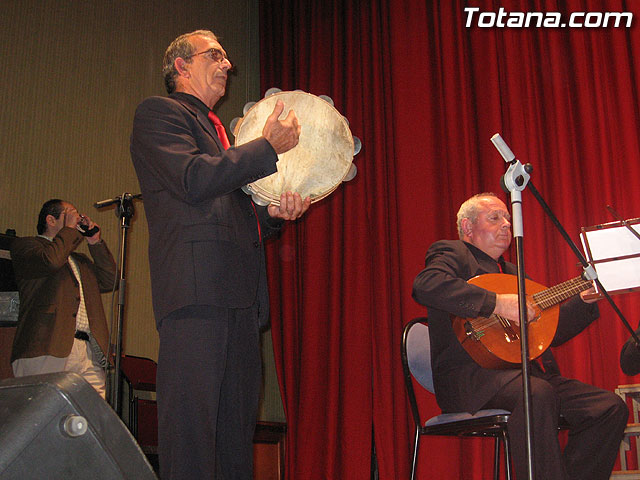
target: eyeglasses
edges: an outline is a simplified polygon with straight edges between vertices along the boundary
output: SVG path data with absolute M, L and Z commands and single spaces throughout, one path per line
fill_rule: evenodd
M 231 63 L 226 54 L 222 51 L 216 48 L 210 48 L 210 49 L 187 56 L 186 59 L 194 57 L 200 55 L 206 55 L 210 60 L 221 63 L 226 60 Z

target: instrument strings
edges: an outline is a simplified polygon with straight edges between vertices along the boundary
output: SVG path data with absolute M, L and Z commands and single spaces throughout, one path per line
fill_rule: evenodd
M 504 329 L 511 327 L 511 322 L 507 319 L 499 315 L 495 314 L 488 318 L 482 317 L 479 319 L 469 321 L 474 329 L 484 329 L 492 326 L 497 323 L 500 323 Z
M 532 295 L 534 307 L 538 307 L 542 310 L 549 308 L 583 291 L 591 286 L 591 281 L 582 279 L 581 277 L 577 277 Z M 480 330 L 488 328 L 499 322 L 504 329 L 510 328 L 512 326 L 509 320 L 499 315 L 494 314 L 487 318 L 482 317 L 478 319 L 469 320 L 474 330 Z
M 591 281 L 583 280 L 580 276 L 567 281 L 533 295 L 534 302 L 543 309 L 551 307 L 577 294 L 591 286 Z

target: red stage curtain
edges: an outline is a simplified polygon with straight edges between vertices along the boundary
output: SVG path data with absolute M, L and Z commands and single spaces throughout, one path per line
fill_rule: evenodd
M 455 214 L 461 202 L 477 191 L 499 191 L 505 164 L 489 140 L 499 131 L 521 161 L 533 164 L 532 180 L 576 242 L 580 227 L 613 221 L 604 206 L 613 205 L 624 218 L 640 217 L 640 103 L 640 36 L 637 25 L 640 6 L 633 2 L 523 1 L 426 2 L 415 0 L 327 1 L 319 0 L 267 0 L 260 3 L 262 86 L 330 95 L 364 146 L 355 160 L 359 175 L 313 207 L 303 219 L 286 228 L 280 239 L 267 247 L 272 310 L 272 334 L 288 426 L 287 479 L 368 479 L 374 441 L 381 480 L 408 478 L 412 430 L 402 378 L 399 347 L 403 324 L 426 311 L 410 299 L 412 280 L 422 267 L 428 245 L 439 238 L 456 238 Z M 611 390 L 619 383 L 633 383 L 619 371 L 619 350 L 628 335 L 607 305 L 602 305 L 602 318 L 575 339 L 555 351 L 564 374 Z M 577 261 L 528 191 L 523 192 L 527 273 L 539 282 L 551 285 L 578 275 Z M 631 28 L 466 28 L 465 6 L 477 6 L 483 12 L 514 11 L 575 12 L 632 11 L 635 17 Z M 421 470 L 421 478 L 487 479 L 491 473 L 492 442 L 427 439 L 421 452 L 429 466 Z M 638 326 L 638 293 L 614 297 L 634 327 Z M 433 400 L 433 414 L 440 412 Z

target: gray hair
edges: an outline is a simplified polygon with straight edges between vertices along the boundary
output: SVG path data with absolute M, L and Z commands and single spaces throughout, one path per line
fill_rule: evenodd
M 460 240 L 465 236 L 462 227 L 462 220 L 465 218 L 469 219 L 472 223 L 476 223 L 480 211 L 479 206 L 481 198 L 493 197 L 497 198 L 496 194 L 492 192 L 483 192 L 475 195 L 463 202 L 458 211 L 457 216 L 457 228 Z
M 175 60 L 182 57 L 187 63 L 191 63 L 191 56 L 195 53 L 195 48 L 190 41 L 191 37 L 196 36 L 206 37 L 218 41 L 214 33 L 208 30 L 198 30 L 178 36 L 171 44 L 170 44 L 165 53 L 163 61 L 163 67 L 162 71 L 166 90 L 169 95 L 176 90 L 176 79 L 178 73 L 175 67 Z

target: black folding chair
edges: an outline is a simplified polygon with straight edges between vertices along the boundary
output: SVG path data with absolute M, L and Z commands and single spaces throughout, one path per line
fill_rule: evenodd
M 468 437 L 495 437 L 494 464 L 494 479 L 498 480 L 500 472 L 500 444 L 502 444 L 505 454 L 505 474 L 507 480 L 511 480 L 511 457 L 507 425 L 510 411 L 497 409 L 481 410 L 473 415 L 469 413 L 453 413 L 441 414 L 427 419 L 422 413 L 416 394 L 416 388 L 423 388 L 434 394 L 430 350 L 429 329 L 427 325 L 427 318 L 416 318 L 408 323 L 404 329 L 402 341 L 402 361 L 407 391 L 415 424 L 415 437 L 411 473 L 411 480 L 416 476 L 420 436 L 427 435 Z

